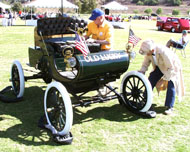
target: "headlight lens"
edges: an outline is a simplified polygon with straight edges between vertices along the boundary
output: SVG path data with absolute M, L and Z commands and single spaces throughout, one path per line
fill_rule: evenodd
M 67 60 L 67 61 L 70 67 L 73 68 L 76 66 L 76 62 L 77 63 L 75 58 L 73 57 L 72 57 Z

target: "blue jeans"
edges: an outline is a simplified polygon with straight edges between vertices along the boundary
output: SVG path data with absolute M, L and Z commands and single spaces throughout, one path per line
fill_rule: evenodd
M 166 92 L 165 106 L 170 107 L 168 108 L 172 108 L 174 107 L 175 97 L 175 88 L 173 83 L 170 79 L 170 81 L 168 81 L 167 93 Z M 157 66 L 156 67 L 154 71 L 150 73 L 149 78 L 148 78 L 151 84 L 152 88 L 153 90 L 154 88 L 156 85 L 156 84 L 160 79 L 163 75 L 163 74 Z

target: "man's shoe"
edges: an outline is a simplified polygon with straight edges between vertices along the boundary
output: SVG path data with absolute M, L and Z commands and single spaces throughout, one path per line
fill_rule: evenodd
M 169 115 L 173 113 L 174 109 L 172 108 L 167 108 L 169 109 L 165 110 L 164 114 Z

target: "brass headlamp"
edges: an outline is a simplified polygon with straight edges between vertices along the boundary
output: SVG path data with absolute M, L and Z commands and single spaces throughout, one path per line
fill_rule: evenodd
M 133 50 L 133 44 L 131 43 L 127 43 L 126 46 L 126 51 L 129 55 L 130 59 L 131 62 L 136 56 L 136 52 L 134 51 Z
M 69 68 L 67 69 L 72 68 L 76 66 L 76 59 L 73 57 L 74 51 L 73 47 L 68 45 L 65 45 L 62 49 L 62 53 L 64 57 L 64 61 L 66 64 L 66 68 Z

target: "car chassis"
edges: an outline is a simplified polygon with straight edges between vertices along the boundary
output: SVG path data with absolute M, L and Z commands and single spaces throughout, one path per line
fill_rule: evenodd
M 11 68 L 11 80 L 13 89 L 17 97 L 22 97 L 24 94 L 25 81 L 33 79 L 43 79 L 48 85 L 44 97 L 44 108 L 45 116 L 47 121 L 46 128 L 50 129 L 53 134 L 63 136 L 68 134 L 71 129 L 73 121 L 73 107 L 83 106 L 87 106 L 93 103 L 102 103 L 114 99 L 118 99 L 119 103 L 126 106 L 131 111 L 143 114 L 148 111 L 152 103 L 152 88 L 147 78 L 142 74 L 136 71 L 129 72 L 124 75 L 121 83 L 120 94 L 116 90 L 117 88 L 109 85 L 110 82 L 113 82 L 120 78 L 121 75 L 127 71 L 133 52 L 127 52 L 126 50 L 100 51 L 100 45 L 95 43 L 86 43 L 91 53 L 85 56 L 75 47 L 75 37 L 70 35 L 75 35 L 76 30 L 79 34 L 84 33 L 87 23 L 83 20 L 72 17 L 62 17 L 60 18 L 49 18 L 39 19 L 37 23 L 37 33 L 40 38 L 38 46 L 33 47 L 29 47 L 29 66 L 41 71 L 39 73 L 29 76 L 25 76 L 21 65 L 18 59 L 14 61 Z M 85 97 L 88 92 L 98 90 L 103 87 L 107 88 L 110 91 L 105 95 L 100 95 Z M 72 103 L 69 93 L 78 101 Z M 58 37 L 53 37 L 54 35 L 58 35 Z

